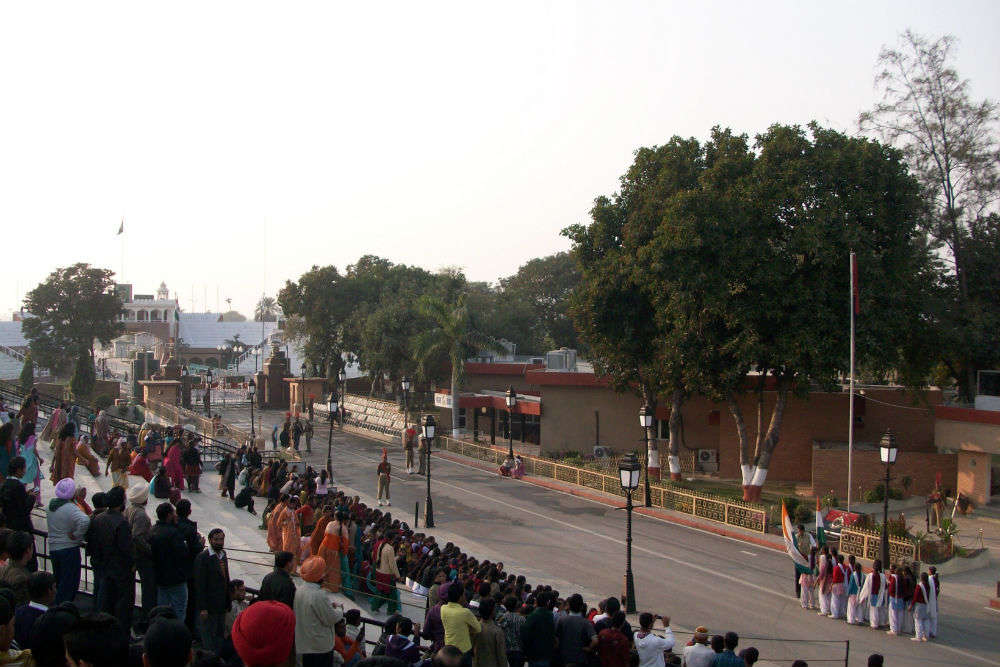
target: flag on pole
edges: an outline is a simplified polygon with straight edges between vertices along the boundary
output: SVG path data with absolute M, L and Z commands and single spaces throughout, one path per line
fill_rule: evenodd
M 825 524 L 818 496 L 816 499 L 816 537 L 819 548 L 826 544 L 825 535 Z
M 850 256 L 853 295 L 854 311 L 855 314 L 860 314 L 859 278 L 856 257 L 855 253 L 852 252 Z
M 124 219 L 122 216 L 122 218 L 119 229 L 116 235 L 120 235 L 123 234 L 124 228 Z
M 786 551 L 795 564 L 797 568 L 803 568 L 803 571 L 810 571 L 808 559 L 799 552 L 794 539 L 792 524 L 785 505 L 784 501 L 782 501 L 782 530 Z

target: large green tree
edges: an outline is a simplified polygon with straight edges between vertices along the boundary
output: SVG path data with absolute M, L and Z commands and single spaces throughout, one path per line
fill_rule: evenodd
M 934 40 L 906 30 L 897 47 L 881 49 L 875 83 L 881 100 L 858 118 L 860 128 L 901 149 L 921 187 L 926 206 L 921 221 L 929 242 L 941 248 L 948 261 L 940 272 L 945 302 L 933 309 L 939 313 L 945 337 L 938 355 L 959 391 L 960 396 L 969 401 L 975 397 L 977 370 L 996 367 L 1000 360 L 1000 330 L 996 325 L 994 296 L 977 288 L 989 279 L 991 253 L 997 250 L 989 244 L 996 235 L 997 202 L 1000 198 L 1000 110 L 994 100 L 973 100 L 968 82 L 953 68 L 955 38 L 947 36 Z
M 608 377 L 616 391 L 636 393 L 654 410 L 661 394 L 670 396 L 671 410 L 669 446 L 671 473 L 679 476 L 680 410 L 688 391 L 682 371 L 683 360 L 677 349 L 663 344 L 663 326 L 669 324 L 654 317 L 653 301 L 642 283 L 644 277 L 636 268 L 637 253 L 649 242 L 659 225 L 670 197 L 695 186 L 702 168 L 703 156 L 697 140 L 675 137 L 664 145 L 638 149 L 631 167 L 620 179 L 620 191 L 610 197 L 602 196 L 595 200 L 589 225 L 573 225 L 562 232 L 573 241 L 572 254 L 580 266 L 581 278 L 571 299 L 571 313 L 581 340 L 589 351 L 597 372 Z M 647 455 L 647 461 L 659 457 L 655 450 Z
M 500 280 L 496 295 L 495 304 L 497 324 L 502 336 L 516 343 L 520 352 L 539 354 L 558 347 L 580 348 L 580 344 L 569 311 L 570 296 L 582 277 L 578 265 L 570 253 L 561 252 L 547 256 L 533 259 L 520 267 L 516 273 Z
M 468 308 L 465 295 L 459 295 L 455 301 L 449 301 L 439 296 L 427 294 L 419 298 L 418 309 L 431 325 L 417 333 L 413 340 L 413 354 L 419 364 L 420 372 L 425 376 L 433 376 L 433 367 L 439 367 L 443 356 L 450 364 L 450 381 L 451 395 L 454 402 L 452 413 L 452 429 L 456 434 L 460 429 L 458 402 L 464 375 L 464 361 L 477 351 L 486 349 L 495 350 L 499 348 L 497 340 L 485 333 L 477 320 L 477 314 Z
M 351 311 L 351 302 L 342 295 L 342 276 L 335 266 L 318 267 L 314 266 L 295 282 L 287 281 L 278 296 L 278 303 L 283 313 L 296 321 L 292 328 L 296 335 L 296 342 L 301 345 L 307 361 L 326 369 L 331 376 L 336 374 L 342 366 L 342 355 L 345 350 L 345 337 Z
M 47 367 L 54 373 L 66 373 L 78 363 L 84 355 L 92 366 L 94 340 L 104 345 L 110 344 L 111 340 L 122 333 L 124 326 L 117 320 L 122 311 L 122 301 L 112 292 L 114 272 L 79 263 L 55 270 L 41 283 L 26 295 L 23 305 L 30 315 L 25 318 L 22 327 L 31 349 L 33 361 L 43 367 Z
M 717 129 L 703 148 L 703 168 L 696 185 L 672 196 L 652 240 L 640 250 L 636 278 L 653 302 L 663 345 L 681 352 L 684 386 L 727 404 L 737 432 L 745 498 L 758 499 L 780 436 L 784 408 L 791 392 L 806 396 L 813 387 L 833 388 L 848 367 L 849 253 L 857 252 L 862 287 L 857 349 L 862 365 L 907 378 L 922 378 L 927 371 L 926 355 L 932 333 L 921 313 L 931 261 L 918 227 L 920 204 L 918 187 L 897 151 L 875 142 L 851 137 L 813 125 L 808 129 L 776 125 L 758 137 L 752 150 L 746 137 Z M 759 398 L 755 444 L 752 448 L 740 398 L 753 391 Z M 777 393 L 769 418 L 765 418 L 762 399 L 765 387 Z

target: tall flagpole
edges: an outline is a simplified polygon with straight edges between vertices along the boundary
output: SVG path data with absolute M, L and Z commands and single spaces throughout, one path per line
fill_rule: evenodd
M 851 511 L 852 473 L 855 418 L 854 414 L 855 408 L 854 402 L 855 382 L 855 315 L 857 304 L 855 279 L 856 267 L 856 260 L 855 253 L 851 250 L 849 271 L 850 275 L 850 364 L 849 415 L 848 464 L 847 511 Z

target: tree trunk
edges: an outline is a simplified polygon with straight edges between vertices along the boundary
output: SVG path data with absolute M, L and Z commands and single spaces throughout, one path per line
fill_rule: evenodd
M 738 448 L 744 496 L 744 500 L 750 500 L 749 489 L 753 476 L 754 471 L 750 460 L 747 431 L 745 421 L 736 395 L 729 393 L 727 397 L 727 405 L 736 425 L 738 440 Z
M 647 444 L 646 459 L 646 467 L 649 480 L 659 480 L 661 475 L 660 472 L 660 458 L 656 439 L 651 427 L 644 430 L 645 440 Z M 644 401 L 655 414 L 657 401 L 655 392 L 644 385 L 642 390 Z
M 452 406 L 452 436 L 457 438 L 460 433 L 460 429 L 459 412 L 458 371 L 454 364 L 452 364 L 451 384 Z
M 679 453 L 681 437 L 680 429 L 681 427 L 681 410 L 683 403 L 683 392 L 680 390 L 675 390 L 671 397 L 671 410 L 668 422 L 669 434 L 669 461 L 670 479 L 676 481 L 681 480 L 681 469 L 679 459 Z
M 787 401 L 788 389 L 781 387 L 778 391 L 767 433 L 762 442 L 759 454 L 756 458 L 754 473 L 750 488 L 750 500 L 757 502 L 761 499 L 763 485 L 767 475 L 771 458 L 780 438 L 780 430 L 783 419 L 783 414 Z

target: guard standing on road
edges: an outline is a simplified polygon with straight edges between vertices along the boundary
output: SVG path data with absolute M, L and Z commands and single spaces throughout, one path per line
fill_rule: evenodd
M 383 447 L 383 452 L 382 459 L 377 468 L 378 483 L 377 500 L 379 505 L 391 505 L 389 488 L 391 471 L 391 465 L 388 461 L 387 454 L 387 449 Z

